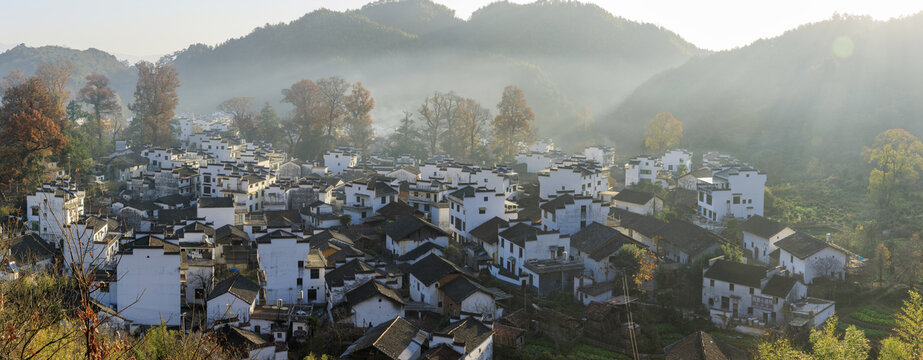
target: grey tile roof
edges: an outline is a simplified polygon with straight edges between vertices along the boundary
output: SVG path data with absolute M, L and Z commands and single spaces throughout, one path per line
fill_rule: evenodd
M 717 260 L 704 274 L 705 278 L 717 280 L 757 288 L 761 288 L 761 281 L 766 275 L 768 269 L 760 266 L 744 264 L 725 260 Z
M 230 293 L 244 301 L 248 304 L 252 304 L 256 299 L 261 288 L 260 286 L 242 275 L 238 274 L 223 280 L 217 283 L 207 297 L 207 301 L 215 298 L 226 293 Z
M 754 215 L 741 224 L 741 230 L 761 237 L 767 239 L 777 234 L 783 230 L 786 226 L 759 215 Z

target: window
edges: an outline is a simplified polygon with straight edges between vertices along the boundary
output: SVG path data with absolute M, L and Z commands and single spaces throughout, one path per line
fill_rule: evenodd
M 519 257 L 522 258 L 523 256 L 523 249 L 521 248 L 519 248 Z
M 304 261 L 298 261 L 297 263 L 298 269 L 300 269 L 304 268 Z
M 319 269 L 311 269 L 310 272 L 310 278 L 313 279 L 318 279 L 319 277 Z
M 749 294 L 753 295 L 754 293 L 754 288 L 750 287 L 752 288 L 749 288 Z
M 110 284 L 107 282 L 101 282 L 99 286 L 99 288 L 100 292 L 104 293 L 108 293 L 110 288 Z
M 753 315 L 753 309 L 752 307 L 748 307 L 748 315 Z
M 317 299 L 317 290 L 315 289 L 308 289 L 308 300 L 312 300 L 312 301 Z
M 485 202 L 488 201 L 488 196 L 484 196 L 484 198 L 483 198 Z
M 710 286 L 713 287 L 714 287 L 715 283 L 714 279 L 710 279 Z
M 380 204 L 385 204 L 386 202 L 386 197 L 382 197 L 380 201 L 382 203 Z
M 706 202 L 708 205 L 712 205 L 712 196 L 711 194 L 707 194 L 706 197 Z
M 741 200 L 740 195 L 734 195 L 733 198 L 733 204 L 740 204 L 741 202 Z
M 479 211 L 479 214 L 485 214 L 486 212 L 486 208 L 484 207 L 480 207 L 478 211 Z
M 298 277 L 296 281 L 296 285 L 300 286 L 303 285 L 303 278 Z
M 729 291 L 734 291 L 735 287 L 735 284 L 731 283 L 729 283 Z

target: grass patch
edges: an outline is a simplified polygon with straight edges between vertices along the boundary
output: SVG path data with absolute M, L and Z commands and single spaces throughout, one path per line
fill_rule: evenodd
M 892 315 L 881 312 L 871 307 L 866 307 L 849 314 L 853 319 L 867 323 L 888 328 L 893 328 L 895 325 L 895 321 Z
M 863 331 L 866 337 L 870 340 L 876 341 L 880 341 L 889 336 L 889 333 L 886 331 L 875 329 L 866 328 L 858 325 L 839 322 L 835 328 L 839 331 L 845 331 L 847 327 L 851 326 L 855 326 L 859 330 Z
M 581 343 L 573 347 L 567 355 L 572 356 L 578 359 L 595 360 L 617 359 L 620 360 L 629 360 L 632 358 L 623 354 L 617 353 L 600 348 L 590 345 Z

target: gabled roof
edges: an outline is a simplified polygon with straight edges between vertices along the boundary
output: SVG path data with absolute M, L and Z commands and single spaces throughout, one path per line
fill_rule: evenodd
M 281 239 L 294 238 L 298 242 L 303 242 L 304 240 L 302 237 L 287 231 L 277 229 L 273 231 L 261 236 L 256 239 L 256 242 L 262 244 L 267 244 L 271 243 L 272 239 Z
M 745 264 L 719 259 L 707 269 L 703 277 L 707 278 L 757 288 L 761 288 L 761 281 L 766 275 L 768 269 L 760 266 Z
M 376 212 L 381 215 L 386 217 L 393 218 L 406 215 L 412 215 L 416 214 L 420 212 L 411 206 L 407 204 L 402 201 L 393 201 L 384 206 Z
M 383 226 L 382 229 L 393 241 L 400 241 L 422 230 L 428 230 L 435 237 L 446 236 L 446 233 L 442 230 L 434 225 L 413 215 L 405 215 Z M 425 238 L 419 238 L 415 237 L 414 240 L 422 240 Z
M 238 238 L 242 240 L 249 241 L 250 239 L 248 234 L 239 228 L 235 226 L 231 225 L 224 225 L 215 230 L 215 236 L 216 242 L 224 242 L 231 238 Z
M 165 254 L 178 254 L 180 250 L 179 246 L 170 242 L 148 235 L 136 239 L 124 245 L 124 249 L 128 250 L 139 249 L 151 249 L 162 248 Z
M 572 235 L 570 241 L 570 246 L 579 250 L 601 258 L 617 250 L 623 245 L 628 244 L 634 244 L 643 248 L 643 245 L 626 236 L 616 229 L 599 223 L 593 222 Z
M 630 189 L 624 189 L 612 198 L 614 200 L 620 202 L 624 202 L 643 205 L 650 201 L 654 197 L 653 193 L 638 191 Z
M 329 230 L 325 230 L 311 236 L 306 239 L 310 244 L 311 247 L 314 248 L 322 246 L 327 243 L 332 242 L 337 242 L 341 243 L 345 245 L 354 245 L 354 241 L 347 236 L 341 233 L 335 231 Z
M 233 199 L 229 197 L 200 197 L 198 200 L 198 208 L 217 208 L 234 207 Z
M 16 237 L 10 240 L 9 249 L 12 259 L 7 260 L 13 260 L 20 264 L 25 264 L 40 261 L 54 257 L 56 253 L 54 246 L 48 243 L 35 233 L 28 234 Z
M 454 279 L 441 287 L 441 288 L 445 295 L 451 299 L 456 303 L 459 304 L 477 291 L 480 291 L 493 297 L 491 292 L 479 284 L 472 280 L 471 280 L 464 276 L 459 276 Z
M 394 194 L 398 194 L 398 191 L 393 188 L 389 185 L 383 182 L 376 181 L 372 187 L 374 190 L 376 197 Z
M 831 245 L 824 241 L 802 232 L 798 231 L 776 242 L 777 247 L 803 260 L 816 253 L 830 246 Z
M 741 224 L 741 230 L 745 231 L 763 238 L 768 239 L 777 234 L 786 228 L 785 226 L 781 224 L 758 215 L 754 215 Z
M 786 297 L 792 289 L 797 281 L 796 279 L 789 277 L 776 275 L 771 278 L 762 289 L 762 294 L 782 298 Z
M 158 222 L 161 224 L 173 224 L 180 220 L 185 220 L 195 218 L 197 217 L 197 207 L 185 207 L 187 208 L 171 209 L 162 209 L 158 211 Z
M 425 287 L 431 285 L 445 276 L 455 272 L 462 272 L 457 266 L 446 259 L 435 254 L 430 254 L 412 265 L 409 272 L 413 276 L 423 283 Z
M 554 212 L 558 209 L 562 209 L 567 206 L 565 205 L 574 204 L 574 196 L 570 194 L 566 194 L 557 197 L 542 204 L 540 206 L 541 209 L 548 212 Z
M 471 186 L 466 186 L 464 187 L 450 193 L 448 195 L 456 198 L 461 199 L 474 196 L 476 192 L 476 189 Z
M 372 279 L 365 283 L 351 290 L 345 294 L 345 298 L 348 304 L 352 305 L 356 305 L 376 295 L 380 295 L 393 301 L 398 304 L 403 304 L 404 302 L 400 295 L 393 289 Z
M 202 223 L 198 221 L 190 223 L 183 227 L 181 229 L 183 233 L 190 233 L 188 232 L 197 233 L 205 233 L 206 235 L 213 236 L 215 233 L 215 229 L 208 225 Z
M 652 238 L 658 235 L 660 230 L 667 224 L 653 217 L 635 214 L 619 209 L 612 209 L 610 213 L 614 212 L 621 215 L 621 221 L 619 226 L 639 233 L 649 238 Z
M 421 359 L 426 360 L 457 360 L 462 358 L 463 354 L 459 353 L 455 350 L 448 343 L 442 343 L 438 345 L 427 350 L 421 355 Z
M 357 273 L 368 273 L 375 272 L 376 268 L 366 262 L 356 259 L 354 259 L 332 270 L 325 273 L 324 278 L 329 287 L 339 287 L 344 285 L 344 281 L 348 279 L 350 280 L 354 279 Z
M 465 347 L 465 352 L 470 353 L 494 333 L 491 329 L 472 317 L 468 317 L 460 321 L 451 324 L 440 332 L 452 336 L 455 343 L 464 343 Z
M 223 326 L 216 330 L 217 340 L 222 344 L 233 349 L 237 354 L 246 357 L 251 350 L 272 346 L 273 344 L 255 333 L 247 330 L 231 326 Z
M 217 297 L 226 293 L 229 293 L 244 301 L 248 304 L 252 304 L 255 301 L 260 290 L 260 286 L 242 275 L 238 274 L 223 280 L 217 283 L 207 297 L 207 302 Z
M 413 342 L 419 331 L 419 329 L 405 319 L 399 316 L 393 320 L 385 322 L 374 327 L 367 332 L 352 344 L 347 349 L 340 357 L 344 359 L 352 359 L 352 354 L 370 348 L 376 349 L 385 355 L 393 359 L 399 359 L 402 352 Z
M 719 245 L 727 242 L 726 240 L 711 232 L 693 224 L 682 221 L 672 221 L 661 228 L 657 234 L 661 237 L 661 241 L 669 244 L 685 253 L 691 257 L 695 257 L 715 245 Z
M 434 243 L 427 241 L 420 245 L 409 251 L 397 258 L 397 260 L 402 261 L 407 261 L 414 260 L 418 258 L 427 252 L 431 250 L 437 250 L 444 251 L 443 247 Z
M 177 194 L 170 195 L 164 196 L 155 200 L 156 203 L 160 203 L 173 206 L 185 204 L 188 200 L 184 196 Z
M 475 238 L 487 244 L 495 244 L 498 240 L 499 229 L 508 227 L 509 223 L 501 218 L 497 217 L 494 217 L 472 230 L 468 233 Z
M 687 336 L 675 343 L 670 345 L 665 348 L 665 356 L 667 360 L 744 360 L 748 358 L 745 352 L 714 338 L 704 331 L 699 331 Z
M 533 241 L 537 240 L 538 229 L 525 223 L 520 222 L 506 229 L 498 234 L 500 236 L 521 247 L 524 247 L 526 241 Z

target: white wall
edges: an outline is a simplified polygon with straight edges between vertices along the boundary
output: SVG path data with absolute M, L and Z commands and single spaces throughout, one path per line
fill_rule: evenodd
M 354 326 L 359 327 L 373 327 L 385 322 L 393 320 L 396 316 L 403 316 L 403 307 L 399 304 L 394 303 L 393 300 L 387 298 L 379 294 L 372 297 L 358 304 L 353 305 L 352 309 L 354 312 Z
M 292 304 L 297 302 L 298 291 L 304 287 L 297 286 L 297 279 L 309 277 L 309 272 L 303 267 L 298 266 L 298 261 L 304 261 L 310 248 L 309 242 L 298 242 L 293 238 L 277 238 L 268 243 L 259 243 L 257 250 L 260 261 L 260 269 L 266 273 L 266 283 L 265 290 L 267 302 L 273 303 L 278 299 L 282 299 L 284 303 Z
M 841 280 L 845 279 L 845 275 L 846 255 L 840 251 L 830 247 L 828 247 L 802 260 L 781 248 L 780 253 L 780 266 L 788 270 L 793 274 L 802 274 L 806 284 L 812 283 L 814 278 L 828 276 L 831 274 L 818 274 L 814 264 L 824 258 L 832 258 L 836 263 L 834 272 L 837 279 Z
M 237 316 L 241 323 L 248 322 L 251 314 L 256 305 L 255 303 L 249 304 L 230 293 L 225 293 L 208 301 L 207 308 L 207 322 L 211 324 L 218 320 L 227 319 Z
M 120 278 L 118 282 L 118 310 L 125 318 L 137 324 L 156 325 L 163 321 L 170 326 L 176 326 L 180 324 L 180 259 L 179 254 L 165 254 L 161 248 L 147 249 L 141 249 L 135 248 L 132 254 L 123 254 L 118 264 L 117 272 Z

